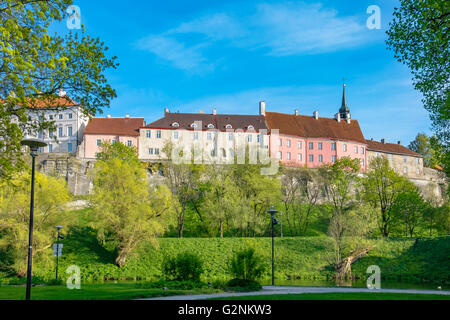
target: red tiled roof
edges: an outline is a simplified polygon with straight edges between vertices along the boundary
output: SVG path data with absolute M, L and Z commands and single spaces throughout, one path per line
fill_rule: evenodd
M 311 116 L 299 115 L 271 112 L 266 112 L 266 121 L 268 126 L 271 130 L 275 129 L 279 129 L 279 133 L 282 134 L 308 138 L 324 138 L 359 142 L 365 144 L 366 142 L 357 120 L 352 120 L 348 124 L 344 119 L 337 123 L 337 119 L 320 117 L 317 119 Z
M 104 134 L 109 135 L 132 136 L 139 136 L 139 128 L 145 125 L 144 118 L 92 118 L 89 122 L 84 131 L 84 134 Z
M 385 143 L 380 142 L 372 140 L 366 140 L 368 146 L 367 149 L 370 150 L 384 152 L 391 153 L 408 155 L 418 157 L 422 157 L 421 155 L 399 144 Z
M 192 129 L 191 124 L 198 121 L 202 121 L 202 129 L 207 131 L 209 123 L 210 124 L 214 125 L 214 129 L 218 129 L 222 131 L 226 131 L 226 127 L 229 123 L 235 131 L 237 129 L 247 130 L 250 125 L 253 126 L 255 131 L 258 131 L 262 129 L 267 129 L 265 120 L 263 116 L 255 115 L 229 115 L 219 114 L 215 115 L 211 114 L 191 113 L 166 113 L 164 117 L 149 124 L 144 128 L 173 129 Z M 179 123 L 178 128 L 171 125 L 175 123 Z

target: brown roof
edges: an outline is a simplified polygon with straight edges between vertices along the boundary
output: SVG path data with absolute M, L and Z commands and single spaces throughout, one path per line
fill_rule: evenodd
M 84 134 L 105 134 L 110 135 L 133 136 L 139 136 L 139 128 L 145 125 L 144 118 L 92 118 L 89 122 L 84 131 Z
M 366 142 L 357 120 L 352 120 L 348 124 L 344 119 L 337 123 L 337 119 L 320 117 L 317 119 L 311 116 L 299 115 L 271 112 L 266 112 L 266 121 L 268 126 L 271 130 L 275 129 L 279 129 L 279 133 L 282 134 L 310 138 L 324 138 L 342 140 L 359 142 L 365 144 Z
M 383 152 L 401 154 L 413 156 L 418 157 L 422 157 L 421 155 L 401 145 L 402 144 L 384 143 L 372 140 L 366 140 L 368 146 L 367 149 L 370 150 Z
M 229 115 L 219 114 L 215 115 L 211 114 L 191 113 L 166 113 L 164 117 L 149 124 L 144 128 L 173 129 L 192 129 L 191 124 L 197 121 L 201 121 L 203 130 L 208 129 L 208 125 L 210 124 L 214 125 L 214 128 L 222 131 L 226 131 L 226 127 L 229 123 L 232 127 L 232 129 L 237 129 L 248 130 L 249 125 L 253 126 L 255 131 L 258 131 L 262 129 L 267 129 L 265 120 L 263 116 L 255 115 Z M 178 128 L 171 125 L 175 123 L 179 123 Z

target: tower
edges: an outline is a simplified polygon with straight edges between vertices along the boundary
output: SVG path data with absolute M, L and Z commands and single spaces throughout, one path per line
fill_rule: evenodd
M 346 85 L 344 82 L 343 87 L 343 91 L 342 104 L 340 109 L 339 110 L 340 118 L 344 120 L 350 120 L 351 118 L 350 110 L 349 109 L 347 105 L 345 90 Z

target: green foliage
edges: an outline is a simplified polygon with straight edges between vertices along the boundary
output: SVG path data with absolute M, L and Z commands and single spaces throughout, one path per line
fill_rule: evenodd
M 255 255 L 255 249 L 251 248 L 245 250 L 237 252 L 230 262 L 230 272 L 235 278 L 243 280 L 257 280 L 264 274 L 265 266 L 259 257 Z
M 227 282 L 224 288 L 224 289 L 228 291 L 243 292 L 248 292 L 259 291 L 263 288 L 262 287 L 260 283 L 254 280 L 248 279 L 244 279 L 238 278 L 240 279 L 233 279 Z
M 167 280 L 190 281 L 200 281 L 200 277 L 203 272 L 203 264 L 199 257 L 195 254 L 186 252 L 177 255 L 176 257 L 167 257 L 163 262 L 162 266 L 162 270 L 164 275 Z
M 157 281 L 151 282 L 137 283 L 136 286 L 138 288 L 143 288 L 162 289 L 185 290 L 189 290 L 201 288 L 208 288 L 208 285 L 200 281 L 188 280 L 184 280 L 180 281 L 174 280 L 166 281 L 168 280 L 159 280 Z
M 69 97 L 84 107 L 85 115 L 94 115 L 110 104 L 110 100 L 117 95 L 108 83 L 105 75 L 106 70 L 117 68 L 116 57 L 108 58 L 105 54 L 107 47 L 98 39 L 85 34 L 84 30 L 74 33 L 70 32 L 63 36 L 49 34 L 48 29 L 52 23 L 61 21 L 67 16 L 66 10 L 73 0 L 31 1 L 8 0 L 0 2 L 0 101 L 0 150 L 0 177 L 8 177 L 22 164 L 20 142 L 25 131 L 54 128 L 54 122 L 46 120 L 36 123 L 29 123 L 27 111 L 38 103 L 46 106 L 64 109 L 57 101 L 59 88 L 65 90 Z M 11 121 L 14 117 L 18 121 Z
M 425 213 L 430 206 L 423 198 L 417 189 L 416 190 L 412 190 L 406 191 L 399 194 L 396 198 L 391 210 L 393 214 L 397 224 L 401 224 L 403 222 L 410 237 L 413 237 L 416 228 L 419 224 L 423 222 Z
M 154 237 L 163 233 L 168 224 L 171 204 L 171 196 L 167 188 L 161 186 L 150 192 L 145 170 L 140 166 L 135 149 L 119 143 L 112 144 L 104 143 L 98 160 L 95 165 L 93 173 L 93 181 L 94 187 L 91 202 L 96 218 L 93 224 L 97 229 L 99 239 L 105 243 L 110 243 L 117 251 L 116 264 L 121 267 L 125 265 L 127 259 L 136 249 L 143 240 L 151 241 L 156 244 Z
M 4 257 L 0 262 L 0 270 L 6 270 L 13 271 L 19 275 L 25 275 L 27 257 L 30 203 L 30 174 L 22 172 L 15 175 L 9 182 L 3 181 L 0 185 L 0 256 Z M 55 226 L 60 225 L 67 227 L 72 223 L 64 213 L 66 204 L 71 198 L 66 182 L 61 178 L 50 177 L 38 172 L 35 178 L 35 194 L 33 248 L 33 258 L 50 267 L 52 263 L 51 256 L 51 246 L 55 240 L 56 234 Z

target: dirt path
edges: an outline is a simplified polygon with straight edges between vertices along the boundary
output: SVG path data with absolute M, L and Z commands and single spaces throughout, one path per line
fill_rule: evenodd
M 393 293 L 420 294 L 435 294 L 450 295 L 450 291 L 434 290 L 406 289 L 376 289 L 372 290 L 365 288 L 320 287 L 307 287 L 271 286 L 263 286 L 263 291 L 240 293 L 226 293 L 208 294 L 188 295 L 165 297 L 142 299 L 139 300 L 200 300 L 214 298 L 241 296 L 269 295 L 280 294 L 290 294 L 313 293 L 328 293 L 351 292 L 370 292 Z

